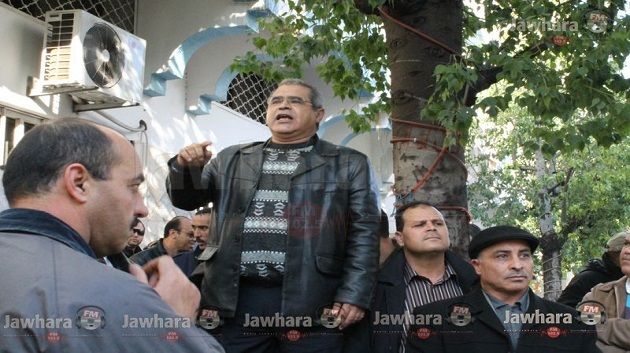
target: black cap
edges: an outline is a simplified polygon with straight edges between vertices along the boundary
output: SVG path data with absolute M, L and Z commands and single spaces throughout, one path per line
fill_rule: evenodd
M 504 226 L 497 226 L 484 229 L 473 237 L 470 243 L 468 252 L 471 259 L 475 259 L 483 249 L 500 242 L 514 240 L 522 240 L 528 243 L 532 252 L 535 251 L 539 244 L 539 239 L 535 237 L 525 230 L 516 227 L 503 225 Z

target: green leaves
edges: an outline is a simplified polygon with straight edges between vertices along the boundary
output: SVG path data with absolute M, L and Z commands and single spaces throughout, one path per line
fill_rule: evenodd
M 262 35 L 251 38 L 256 49 L 273 59 L 269 62 L 258 62 L 256 52 L 249 52 L 243 57 L 237 58 L 231 67 L 234 71 L 259 73 L 267 80 L 277 81 L 287 77 L 300 77 L 305 65 L 315 65 L 318 74 L 325 82 L 330 84 L 335 95 L 343 99 L 357 99 L 360 92 L 388 92 L 386 47 L 380 22 L 377 17 L 364 15 L 355 8 L 353 0 L 334 0 L 304 1 L 288 0 L 287 4 L 289 9 L 288 13 L 280 17 L 263 19 L 260 25 Z M 365 112 L 351 115 L 349 119 L 352 126 L 359 130 L 364 129 L 370 125 L 370 119 L 376 106 L 382 111 L 388 111 L 388 99 L 371 105 Z M 370 1 L 370 4 L 379 5 L 380 1 Z M 363 123 L 359 119 L 367 119 Z
M 602 256 L 603 246 L 610 235 L 630 225 L 630 154 L 630 141 L 626 138 L 609 147 L 603 146 L 592 138 L 586 137 L 579 130 L 603 128 L 601 120 L 577 116 L 576 121 L 583 121 L 580 129 L 571 126 L 562 126 L 563 132 L 554 131 L 556 125 L 546 126 L 538 119 L 528 116 L 525 110 L 512 105 L 494 119 L 482 118 L 478 124 L 480 129 L 472 130 L 469 146 L 469 162 L 473 181 L 468 187 L 470 208 L 476 219 L 487 225 L 506 223 L 520 224 L 538 235 L 537 221 L 540 216 L 540 190 L 547 190 L 550 197 L 556 232 L 569 239 L 563 248 L 563 261 L 565 269 L 578 269 L 589 258 Z M 546 149 L 546 175 L 537 179 L 533 153 L 539 148 Z M 546 140 L 538 139 L 546 131 Z
M 628 100 L 630 96 L 630 80 L 619 75 L 625 60 L 630 54 L 630 15 L 620 12 L 624 2 L 610 2 L 605 10 L 615 16 L 612 28 L 605 33 L 594 33 L 585 25 L 584 14 L 589 9 L 584 3 L 576 2 L 493 0 L 475 0 L 464 11 L 464 37 L 466 44 L 460 61 L 435 67 L 435 90 L 417 119 L 436 120 L 448 128 L 463 134 L 477 114 L 486 114 L 494 118 L 514 104 L 523 108 L 525 113 L 538 121 L 538 128 L 532 130 L 532 136 L 547 154 L 584 148 L 590 140 L 606 146 L 616 143 L 628 133 Z M 359 112 L 351 117 L 351 125 L 361 129 L 367 127 L 375 106 L 389 112 L 388 58 L 383 26 L 380 17 L 362 14 L 355 6 L 355 0 L 287 0 L 289 11 L 281 17 L 264 19 L 261 25 L 261 36 L 252 37 L 255 50 L 236 60 L 232 68 L 239 71 L 260 73 L 265 79 L 276 80 L 290 76 L 299 76 L 306 65 L 316 65 L 319 76 L 332 87 L 335 94 L 342 99 L 356 99 L 360 92 L 384 93 L 384 99 L 371 106 L 367 113 Z M 491 90 L 476 92 L 483 79 L 493 80 L 479 73 L 499 67 L 498 82 Z M 550 37 L 559 34 L 565 36 L 569 42 L 560 48 L 550 43 Z M 273 58 L 271 62 L 257 62 L 257 53 Z M 467 106 L 466 99 L 477 95 L 481 96 L 472 107 Z M 374 7 L 385 4 L 386 0 L 368 0 L 367 4 Z M 481 27 L 491 33 L 484 36 L 478 34 Z M 388 6 L 396 6 L 397 0 L 388 0 Z M 369 119 L 359 124 L 359 119 Z M 428 33 L 436 29 L 427 28 Z

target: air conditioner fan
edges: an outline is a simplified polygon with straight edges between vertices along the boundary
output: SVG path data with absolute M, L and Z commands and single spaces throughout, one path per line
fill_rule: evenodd
M 86 32 L 83 44 L 83 56 L 85 68 L 89 76 L 95 84 L 102 88 L 109 88 L 115 85 L 121 78 L 125 63 L 124 52 L 122 46 L 122 42 L 115 30 L 106 24 L 97 23 Z

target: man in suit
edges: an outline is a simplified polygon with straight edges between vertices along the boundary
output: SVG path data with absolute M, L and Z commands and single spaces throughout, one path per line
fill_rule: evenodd
M 496 353 L 515 352 L 520 353 L 537 352 L 599 352 L 595 345 L 596 333 L 593 327 L 581 322 L 576 311 L 570 307 L 540 298 L 528 286 L 533 277 L 533 254 L 539 243 L 538 239 L 525 230 L 510 226 L 498 226 L 485 229 L 475 236 L 470 243 L 469 252 L 472 264 L 480 278 L 480 286 L 476 286 L 469 294 L 414 309 L 413 324 L 409 331 L 407 352 L 439 352 Z

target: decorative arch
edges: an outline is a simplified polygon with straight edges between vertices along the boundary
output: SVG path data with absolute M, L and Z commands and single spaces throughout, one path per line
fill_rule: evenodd
M 272 15 L 278 15 L 282 4 L 273 0 L 265 0 L 264 8 L 258 9 L 252 9 L 248 10 L 246 15 L 245 24 L 236 26 L 209 28 L 200 31 L 192 35 L 182 42 L 171 54 L 167 62 L 162 68 L 151 74 L 150 82 L 143 91 L 144 95 L 152 97 L 159 96 L 164 96 L 166 93 L 166 82 L 170 80 L 179 79 L 183 78 L 188 63 L 193 55 L 201 48 L 211 42 L 220 38 L 228 36 L 238 36 L 253 32 L 258 34 L 258 19 Z M 205 100 L 204 96 L 200 96 L 200 100 Z
M 323 138 L 326 134 L 328 129 L 341 120 L 345 120 L 345 115 L 338 115 L 327 119 L 322 122 L 318 130 L 318 135 L 322 136 Z
M 214 101 L 218 102 L 227 100 L 228 91 L 231 83 L 239 73 L 234 71 L 233 72 L 228 66 L 220 75 L 215 84 L 215 93 L 201 94 L 196 105 L 197 106 L 187 107 L 186 112 L 193 115 L 202 115 L 210 113 L 211 103 Z M 272 60 L 270 56 L 261 54 L 256 55 L 257 59 L 263 61 L 268 61 Z

